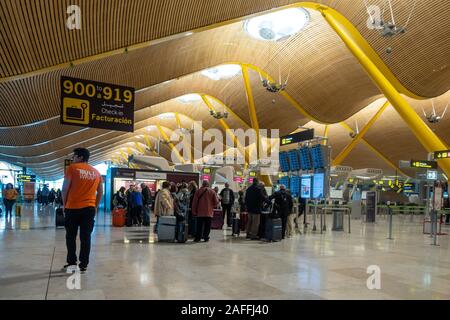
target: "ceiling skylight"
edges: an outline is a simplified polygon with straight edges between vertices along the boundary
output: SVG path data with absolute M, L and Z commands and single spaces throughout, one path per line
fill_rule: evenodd
M 239 65 L 232 64 L 229 64 L 225 65 L 221 65 L 211 68 L 205 70 L 201 72 L 202 75 L 216 81 L 219 80 L 231 78 L 240 73 L 241 71 L 241 66 Z
M 203 99 L 197 94 L 187 94 L 178 98 L 179 101 L 183 103 L 192 103 L 201 101 Z
M 309 14 L 304 8 L 292 8 L 283 10 L 249 19 L 250 20 L 245 21 L 244 28 L 252 37 L 260 40 L 273 41 L 283 40 L 305 28 L 309 21 Z

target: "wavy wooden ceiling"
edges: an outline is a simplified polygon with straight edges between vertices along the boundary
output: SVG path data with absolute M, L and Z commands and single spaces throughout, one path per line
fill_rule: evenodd
M 234 61 L 256 65 L 276 78 L 280 67 L 284 77 L 291 71 L 287 92 L 315 117 L 323 121 L 333 123 L 345 120 L 353 115 L 364 124 L 370 112 L 365 107 L 382 96 L 360 66 L 318 12 L 309 10 L 311 21 L 304 30 L 286 41 L 274 44 L 253 39 L 244 32 L 241 21 L 195 33 L 189 36 L 175 34 L 297 2 L 285 0 L 261 1 L 229 0 L 192 1 L 185 0 L 123 1 L 113 0 L 45 1 L 5 0 L 0 3 L 0 110 L 15 110 L 0 113 L 0 158 L 13 159 L 28 164 L 54 159 L 55 163 L 70 152 L 70 148 L 81 141 L 92 148 L 96 158 L 100 159 L 105 152 L 102 148 L 133 135 L 96 129 L 81 130 L 76 127 L 59 125 L 59 79 L 61 74 L 148 89 L 137 93 L 136 106 L 136 119 L 143 120 L 160 112 L 178 111 L 194 118 L 202 118 L 208 127 L 218 127 L 218 123 L 207 116 L 208 110 L 204 105 L 200 108 L 186 107 L 171 99 L 190 92 L 205 93 L 221 99 L 246 123 L 250 123 L 242 77 L 238 75 L 228 80 L 212 81 L 195 72 L 223 63 Z M 428 97 L 441 96 L 437 99 L 444 107 L 448 100 L 449 78 L 450 46 L 449 3 L 436 0 L 418 1 L 406 34 L 388 41 L 366 27 L 367 14 L 363 2 L 337 1 L 320 1 L 336 9 L 351 21 L 386 63 L 403 85 L 416 94 Z M 289 132 L 308 121 L 280 96 L 269 94 L 261 87 L 257 73 L 251 70 L 250 76 L 261 128 L 281 128 L 283 133 Z M 423 150 L 390 106 L 383 116 L 366 136 L 395 162 L 401 154 L 421 154 Z M 83 18 L 81 31 L 70 31 L 65 27 L 66 7 L 71 4 L 81 5 Z M 404 23 L 409 15 L 411 2 L 404 0 L 393 0 L 396 22 Z M 99 54 L 172 35 L 176 36 L 129 52 L 99 57 Z M 450 134 L 447 120 L 435 125 L 436 133 L 448 143 Z M 89 59 L 70 68 L 64 67 L 42 73 L 38 70 L 89 57 Z M 243 127 L 232 115 L 227 121 L 234 128 Z M 420 114 L 420 106 L 430 102 L 409 100 Z M 336 154 L 344 143 L 340 140 L 335 142 Z M 408 137 L 408 142 L 397 148 L 396 144 Z M 390 141 L 387 145 L 381 137 L 388 134 Z M 391 54 L 384 53 L 387 46 L 394 48 Z M 6 81 L 3 77 L 23 76 Z M 353 127 L 353 117 L 346 122 Z M 18 158 L 5 157 L 1 154 L 22 157 Z M 370 3 L 382 4 L 382 0 L 377 0 Z M 62 169 L 57 165 L 55 172 Z

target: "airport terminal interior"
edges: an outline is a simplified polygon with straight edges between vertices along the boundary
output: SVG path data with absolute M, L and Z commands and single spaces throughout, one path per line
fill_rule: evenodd
M 228 299 L 273 300 L 450 300 L 450 204 L 447 185 L 450 168 L 450 1 L 435 0 L 251 0 L 1 0 L 0 9 L 0 300 L 105 300 Z M 74 188 L 73 171 L 88 178 L 91 171 L 101 175 L 88 266 L 66 267 L 66 236 L 74 209 L 65 197 L 81 197 L 86 187 Z M 87 148 L 92 171 L 79 170 L 75 148 Z M 209 185 L 208 196 L 203 198 L 201 185 Z M 164 196 L 171 208 L 162 210 Z M 211 208 L 199 209 L 204 202 Z

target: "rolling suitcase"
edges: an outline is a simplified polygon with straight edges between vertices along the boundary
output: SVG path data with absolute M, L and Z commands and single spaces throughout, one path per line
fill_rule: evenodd
M 185 243 L 188 239 L 188 225 L 185 220 L 177 223 L 177 242 L 181 243 Z
M 214 209 L 213 212 L 213 216 L 212 220 L 211 229 L 217 229 L 221 230 L 222 229 L 224 224 L 224 220 L 223 213 L 221 209 Z
M 112 223 L 114 227 L 122 227 L 125 225 L 126 215 L 126 210 L 122 208 L 117 208 L 113 210 L 112 215 Z
M 248 213 L 246 212 L 241 212 L 240 215 L 240 225 L 241 231 L 246 231 L 248 222 Z
M 241 218 L 237 216 L 233 218 L 232 223 L 232 236 L 239 236 L 240 234 L 241 227 L 240 222 Z
M 64 212 L 62 208 L 57 208 L 56 211 L 55 218 L 55 222 L 56 228 L 60 227 L 64 227 L 65 225 L 65 221 Z
M 176 228 L 177 224 L 175 216 L 162 216 L 160 217 L 159 218 L 158 227 L 157 229 L 158 241 L 163 241 L 174 242 L 176 238 Z
M 282 222 L 281 218 L 278 218 L 274 219 L 268 218 L 266 221 L 265 235 L 265 239 L 268 241 L 281 241 L 282 239 Z

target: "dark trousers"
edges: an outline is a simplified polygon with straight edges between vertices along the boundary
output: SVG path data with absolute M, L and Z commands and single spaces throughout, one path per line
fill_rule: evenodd
M 87 267 L 89 263 L 89 257 L 91 245 L 91 233 L 92 233 L 95 221 L 95 207 L 86 207 L 88 208 L 76 209 L 65 209 L 66 244 L 68 253 L 67 256 L 67 263 L 73 265 L 77 264 L 76 245 L 76 239 L 79 227 L 80 230 L 80 245 L 81 245 L 79 258 L 80 266 Z
M 212 218 L 210 217 L 196 217 L 196 233 L 195 240 L 199 241 L 203 238 L 205 241 L 210 239 L 209 238 L 211 228 Z
M 224 220 L 225 222 L 225 218 L 226 216 L 226 221 L 228 226 L 231 226 L 232 224 L 232 214 L 231 210 L 232 208 L 232 204 L 222 204 L 222 208 Z
M 14 205 L 15 201 L 16 200 L 12 200 L 4 199 L 5 211 L 5 216 L 7 216 L 9 211 L 10 216 L 12 216 L 12 209 Z
M 138 224 L 142 223 L 142 206 L 135 206 L 131 209 L 131 213 L 132 223 L 134 224 Z
M 283 240 L 285 238 L 287 222 L 288 218 L 288 215 L 284 214 L 282 214 L 280 218 L 281 218 L 282 222 L 282 236 Z

